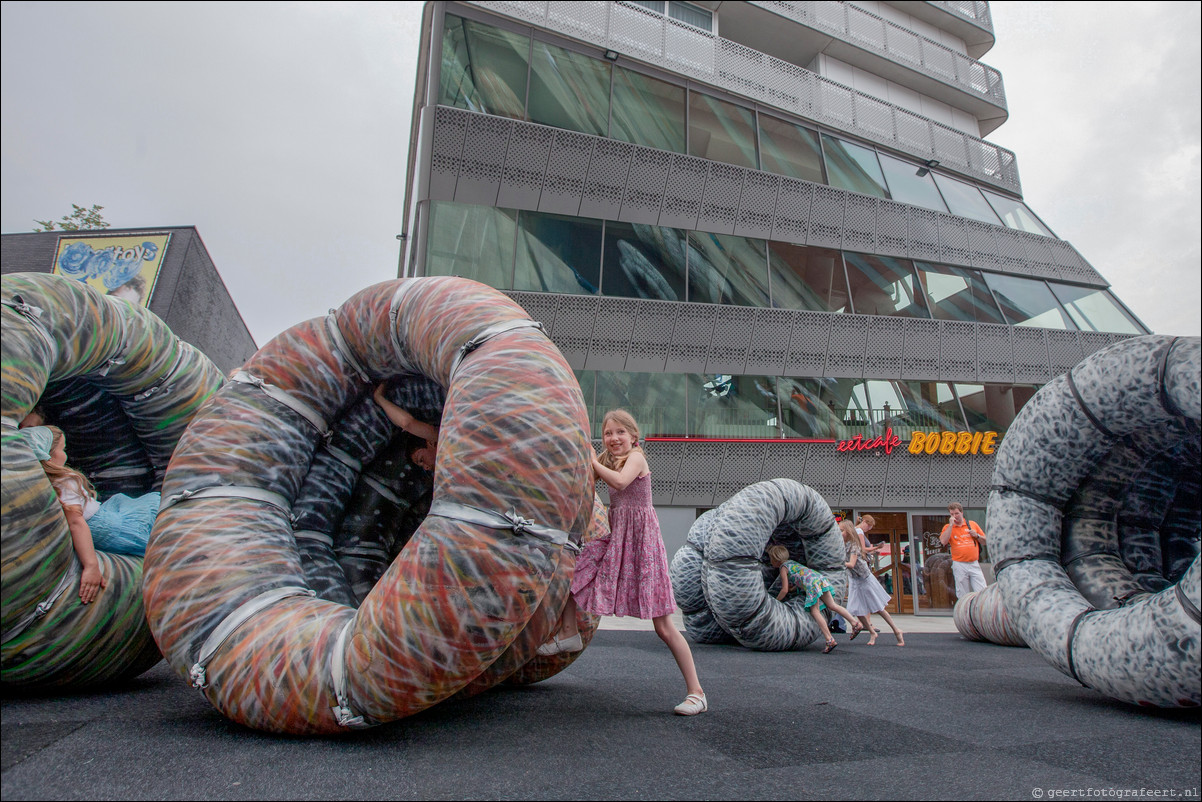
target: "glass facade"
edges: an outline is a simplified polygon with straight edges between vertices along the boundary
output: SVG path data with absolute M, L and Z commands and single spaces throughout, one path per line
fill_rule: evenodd
M 533 122 L 599 136 L 608 136 L 610 98 L 611 64 L 536 40 L 533 44 L 530 82 L 529 119 Z
M 769 303 L 767 272 L 763 240 L 693 231 L 688 234 L 688 300 L 695 302 L 729 304 L 764 307 Z
M 817 133 L 809 129 L 766 114 L 760 113 L 759 121 L 760 168 L 766 171 L 818 183 L 825 183 L 821 148 Z
M 686 93 L 684 88 L 625 68 L 614 67 L 610 136 L 633 144 L 670 151 L 685 153 L 686 137 L 685 123 Z
M 1074 286 L 1053 284 L 1051 288 L 1074 322 L 1082 330 L 1112 332 L 1135 335 L 1143 333 L 1114 299 L 1108 291 Z
M 695 156 L 754 169 L 758 166 L 756 142 L 755 115 L 750 109 L 697 92 L 689 92 L 689 154 Z
M 685 232 L 675 229 L 609 221 L 605 225 L 603 283 L 605 295 L 670 301 L 685 300 L 686 254 L 687 239 Z
M 483 113 L 520 119 L 525 119 L 526 93 L 531 40 L 529 36 L 516 34 L 474 21 L 447 14 L 445 19 L 440 76 L 439 103 Z
M 941 212 L 949 211 L 928 169 L 917 167 L 913 164 L 882 153 L 878 157 L 886 179 L 890 196 L 893 200 Z
M 929 318 L 922 295 L 918 288 L 913 265 L 909 260 L 856 253 L 845 253 L 845 261 L 852 302 L 852 310 L 858 314 Z
M 980 272 L 972 269 L 933 265 L 923 262 L 915 262 L 918 278 L 929 302 L 932 315 L 935 319 L 999 324 L 1005 322 Z
M 850 310 L 850 300 L 840 252 L 831 249 L 815 248 L 779 242 L 768 242 L 768 250 L 771 279 L 772 303 L 774 307 L 827 312 L 842 312 Z
M 990 273 L 985 280 L 993 290 L 1007 322 L 1011 325 L 1071 330 L 1076 328 L 1045 282 L 1038 280 Z
M 523 211 L 518 214 L 518 226 L 513 289 L 528 291 L 567 294 L 595 294 L 599 293 L 602 238 L 602 221 L 582 218 Z
M 829 185 L 843 189 L 884 198 L 889 197 L 881 168 L 874 150 L 825 134 L 821 137 Z

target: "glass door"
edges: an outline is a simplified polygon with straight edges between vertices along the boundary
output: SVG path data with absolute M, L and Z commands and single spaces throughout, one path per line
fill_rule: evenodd
M 914 533 L 912 554 L 912 581 L 915 587 L 916 613 L 931 612 L 950 614 L 956 601 L 954 578 L 952 572 L 950 548 L 940 544 L 940 533 L 950 519 L 946 513 L 938 514 L 913 514 L 912 519 Z

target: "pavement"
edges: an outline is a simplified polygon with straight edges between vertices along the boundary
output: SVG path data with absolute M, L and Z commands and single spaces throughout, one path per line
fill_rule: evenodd
M 1032 651 L 964 641 L 955 632 L 926 630 L 950 625 L 950 619 L 907 616 L 901 619 L 907 646 L 897 649 L 886 629 L 874 647 L 840 634 L 836 651 L 755 652 L 733 645 L 693 645 L 711 711 L 692 718 L 671 715 L 685 689 L 669 653 L 656 636 L 625 619 L 608 619 L 588 649 L 567 671 L 534 686 L 498 688 L 472 698 L 448 700 L 408 719 L 342 737 L 304 738 L 267 735 L 230 723 L 163 663 L 118 689 L 58 696 L 0 692 L 0 793 L 4 800 L 49 799 L 848 799 L 1031 799 L 1144 797 L 1198 799 L 1202 747 L 1200 710 L 1147 710 L 1111 700 L 1057 672 Z

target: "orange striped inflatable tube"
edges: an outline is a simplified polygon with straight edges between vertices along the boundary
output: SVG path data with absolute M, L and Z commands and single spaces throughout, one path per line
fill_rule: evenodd
M 521 308 L 492 288 L 459 278 L 420 278 L 383 283 L 359 292 L 328 317 L 299 324 L 266 345 L 193 421 L 172 458 L 163 486 L 164 499 L 147 554 L 144 593 L 149 624 L 166 659 L 231 720 L 266 731 L 303 734 L 336 733 L 401 719 L 460 692 L 473 693 L 530 670 L 537 675 L 536 647 L 546 639 L 567 597 L 578 543 L 594 514 L 587 415 L 575 376 L 557 349 Z M 430 514 L 357 609 L 314 597 L 306 584 L 290 522 L 290 508 L 315 452 L 345 411 L 364 398 L 376 382 L 421 373 L 447 389 Z

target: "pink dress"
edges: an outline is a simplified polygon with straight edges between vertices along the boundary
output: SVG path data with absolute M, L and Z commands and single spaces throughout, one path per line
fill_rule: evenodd
M 649 619 L 674 612 L 676 607 L 668 572 L 668 563 L 657 518 L 651 502 L 650 474 L 635 479 L 623 490 L 610 490 L 611 505 L 609 510 L 610 536 L 585 545 L 578 560 L 571 590 L 578 606 L 595 615 L 630 616 Z

